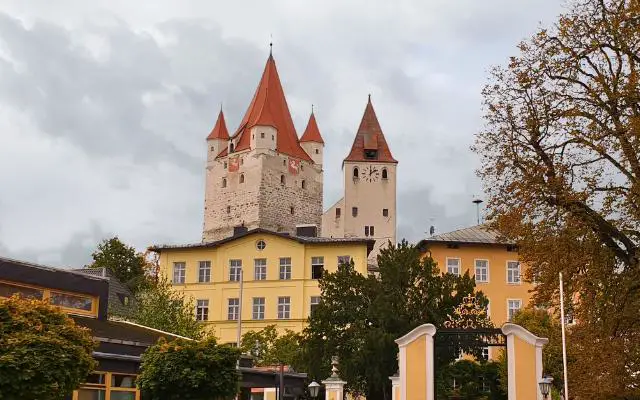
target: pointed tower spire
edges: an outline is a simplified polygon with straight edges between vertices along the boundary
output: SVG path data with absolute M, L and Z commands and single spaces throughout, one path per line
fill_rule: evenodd
M 252 127 L 259 125 L 267 125 L 276 128 L 277 136 L 276 151 L 307 161 L 311 161 L 309 155 L 301 148 L 292 118 L 286 100 L 273 56 L 269 54 L 261 79 L 251 102 L 240 125 L 233 136 L 236 146 L 236 152 L 251 148 L 251 136 L 249 132 Z
M 324 144 L 324 141 L 320 133 L 316 120 L 313 110 L 313 105 L 312 107 L 312 112 L 309 119 L 307 126 L 300 140 L 301 143 L 306 142 L 314 142 Z
M 207 140 L 217 139 L 228 140 L 229 138 L 229 134 L 226 125 L 224 115 L 222 109 L 222 105 L 216 122 L 213 129 L 208 136 Z
M 371 95 L 369 95 L 367 104 L 350 152 L 344 161 L 365 161 L 398 163 L 393 157 L 387 143 L 379 123 L 371 101 Z

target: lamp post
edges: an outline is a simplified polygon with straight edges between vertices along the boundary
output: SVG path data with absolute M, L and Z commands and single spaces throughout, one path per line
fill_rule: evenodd
M 547 375 L 542 378 L 539 382 L 539 387 L 540 391 L 544 398 L 545 399 L 547 399 L 550 392 L 553 381 L 553 378 Z
M 308 385 L 309 392 L 312 399 L 316 399 L 318 396 L 320 388 L 321 385 L 314 381 Z

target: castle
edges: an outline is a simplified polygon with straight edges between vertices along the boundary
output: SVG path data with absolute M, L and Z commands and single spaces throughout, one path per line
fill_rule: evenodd
M 219 240 L 233 235 L 234 229 L 241 226 L 247 229 L 259 228 L 294 235 L 300 225 L 313 226 L 325 237 L 342 238 L 364 237 L 377 240 L 370 257 L 373 262 L 381 247 L 396 240 L 396 174 L 397 162 L 392 155 L 375 113 L 370 96 L 351 149 L 343 162 L 344 184 L 344 197 L 323 213 L 323 157 L 324 143 L 313 110 L 302 136 L 298 137 L 286 100 L 273 56 L 270 54 L 254 96 L 239 126 L 230 136 L 222 110 L 207 140 L 206 187 L 205 192 L 203 242 Z

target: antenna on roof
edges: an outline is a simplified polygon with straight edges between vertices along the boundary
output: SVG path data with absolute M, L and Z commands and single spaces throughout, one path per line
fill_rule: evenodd
M 471 201 L 476 205 L 477 223 L 479 226 L 480 224 L 480 204 L 484 201 L 476 197 Z
M 270 50 L 270 56 L 272 56 L 273 39 L 273 38 L 272 34 L 270 34 L 270 44 L 269 42 Z
M 313 115 L 314 111 L 314 106 L 315 105 L 311 104 L 311 112 Z

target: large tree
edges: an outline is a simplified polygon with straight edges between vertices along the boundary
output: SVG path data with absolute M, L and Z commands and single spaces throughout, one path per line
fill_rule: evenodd
M 168 342 L 162 339 L 155 345 L 149 348 L 142 356 L 141 371 L 137 380 L 137 384 L 143 395 L 155 400 L 198 400 L 231 399 L 237 394 L 239 386 L 239 377 L 236 367 L 239 356 L 239 350 L 228 345 L 218 345 L 213 337 L 202 341 L 198 341 L 178 339 Z
M 269 325 L 259 331 L 249 331 L 242 335 L 241 352 L 252 355 L 255 366 L 273 366 L 282 364 L 297 368 L 300 364 L 300 359 L 299 355 L 300 351 L 301 335 L 290 330 L 286 330 L 283 334 L 279 335 L 275 325 Z
M 580 341 L 575 340 L 572 345 L 585 348 L 578 362 L 584 372 L 570 380 L 570 393 L 589 398 L 605 398 L 611 395 L 637 391 L 640 386 L 640 357 L 637 344 L 640 331 L 640 125 L 640 2 L 636 0 L 572 0 L 568 9 L 551 29 L 541 29 L 535 36 L 519 45 L 520 52 L 506 66 L 494 68 L 484 94 L 486 128 L 478 135 L 475 149 L 483 161 L 479 171 L 489 196 L 489 217 L 494 227 L 518 244 L 521 260 L 530 266 L 527 278 L 536 280 L 535 301 L 541 304 L 558 304 L 558 272 L 564 271 L 568 298 L 578 298 L 575 310 L 580 325 Z M 607 361 L 606 365 L 591 362 L 589 354 Z M 615 347 L 619 352 L 612 360 L 605 352 Z
M 440 326 L 462 301 L 464 297 L 474 293 L 475 283 L 472 277 L 441 274 L 431 257 L 422 257 L 420 249 L 403 241 L 399 246 L 383 250 L 378 258 L 379 277 L 360 275 L 354 268 L 353 264 L 341 265 L 335 273 L 325 274 L 320 282 L 322 300 L 304 332 L 303 356 L 309 373 L 316 379 L 325 379 L 330 373 L 331 356 L 337 355 L 340 359 L 340 374 L 348 383 L 350 392 L 366 395 L 369 400 L 390 399 L 390 376 L 397 372 L 397 347 L 395 340 L 421 324 L 430 323 Z M 449 354 L 447 359 L 440 360 L 444 364 L 451 362 L 457 355 Z M 486 306 L 486 299 L 480 295 L 480 302 Z
M 43 300 L 26 299 L 15 296 L 11 298 L 0 298 L 0 399 L 49 400 L 62 400 L 81 384 L 90 372 L 95 368 L 96 364 L 92 357 L 92 353 L 96 345 L 87 329 L 75 325 L 74 321 L 56 307 Z
M 173 288 L 166 278 L 159 278 L 157 282 L 151 282 L 135 294 L 135 308 L 129 313 L 121 317 L 136 323 L 175 334 L 195 339 L 203 338 L 205 331 L 204 326 L 195 319 L 195 305 L 192 298 Z
M 88 267 L 91 268 L 106 268 L 116 278 L 121 282 L 125 284 L 134 292 L 135 292 L 145 287 L 148 279 L 146 272 L 148 267 L 144 254 L 136 252 L 136 249 L 123 243 L 117 236 L 112 238 L 103 240 L 92 255 L 93 261 Z

